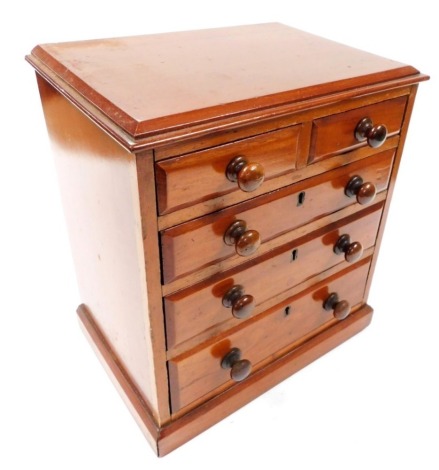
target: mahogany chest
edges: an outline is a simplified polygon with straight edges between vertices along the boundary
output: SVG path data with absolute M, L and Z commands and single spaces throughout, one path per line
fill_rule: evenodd
M 418 83 L 428 78 L 413 68 L 278 24 L 260 25 L 37 46 L 27 58 L 36 70 L 45 117 L 54 151 L 82 301 L 77 311 L 84 329 L 157 455 L 165 455 L 367 326 L 373 314 L 367 299 Z

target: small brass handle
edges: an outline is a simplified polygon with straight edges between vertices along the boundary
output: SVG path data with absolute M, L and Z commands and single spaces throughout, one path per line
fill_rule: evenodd
M 377 192 L 377 188 L 373 183 L 369 182 L 364 182 L 360 176 L 356 175 L 351 178 L 345 188 L 345 192 L 346 196 L 351 197 L 356 197 L 358 204 L 365 205 L 371 203 L 375 198 Z
M 243 286 L 239 285 L 235 285 L 228 290 L 222 299 L 222 304 L 227 308 L 232 308 L 232 314 L 235 318 L 242 319 L 249 317 L 255 308 L 255 304 L 254 297 L 245 293 Z
M 247 230 L 247 225 L 245 221 L 237 220 L 229 226 L 224 235 L 224 241 L 226 245 L 235 246 L 236 253 L 241 256 L 249 256 L 256 252 L 261 243 L 261 238 L 259 233 L 255 230 Z
M 324 309 L 329 311 L 333 310 L 333 315 L 336 319 L 341 320 L 347 317 L 350 313 L 351 308 L 349 302 L 345 300 L 339 300 L 338 293 L 331 293 L 325 301 L 323 305 Z
M 346 261 L 352 263 L 358 261 L 361 257 L 363 253 L 363 247 L 361 243 L 357 241 L 351 242 L 349 234 L 343 234 L 339 238 L 334 246 L 334 253 L 338 254 L 342 254 L 344 253 Z
M 249 360 L 244 359 L 240 359 L 242 354 L 240 348 L 232 348 L 223 358 L 221 362 L 221 367 L 224 369 L 231 369 L 230 375 L 231 379 L 236 382 L 240 382 L 246 378 L 250 375 L 252 366 Z
M 383 125 L 374 125 L 372 121 L 369 117 L 364 117 L 357 125 L 355 131 L 355 137 L 357 141 L 362 142 L 367 140 L 368 146 L 375 148 L 380 147 L 385 141 L 387 137 L 387 128 Z
M 249 162 L 247 158 L 243 156 L 237 156 L 231 160 L 226 169 L 226 177 L 232 182 L 237 182 L 240 189 L 246 192 L 251 192 L 259 188 L 264 180 L 265 174 L 263 166 L 261 164 L 253 162 Z

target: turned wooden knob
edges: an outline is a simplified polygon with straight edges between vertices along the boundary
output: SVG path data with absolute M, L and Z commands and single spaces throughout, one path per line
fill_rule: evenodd
M 329 311 L 333 310 L 333 315 L 336 319 L 341 320 L 347 317 L 350 313 L 350 305 L 348 301 L 344 300 L 339 300 L 338 293 L 331 293 L 325 301 L 323 305 L 324 309 Z
M 231 289 L 230 288 L 224 296 L 223 295 L 222 304 L 227 308 L 232 308 L 232 314 L 235 318 L 242 319 L 246 318 L 251 315 L 254 309 L 255 305 L 254 296 L 245 294 L 243 286 L 239 285 L 234 285 Z
M 231 246 L 235 245 L 236 253 L 241 256 L 248 256 L 254 253 L 259 247 L 261 243 L 260 234 L 255 230 L 247 230 L 247 223 L 241 220 L 237 220 L 231 224 L 225 232 L 224 239 L 225 244 Z
M 361 257 L 363 253 L 363 248 L 361 243 L 356 241 L 352 243 L 348 234 L 343 234 L 339 238 L 334 246 L 334 252 L 337 254 L 342 254 L 344 253 L 346 261 L 352 263 L 358 261 Z
M 252 367 L 250 361 L 245 359 L 241 359 L 241 352 L 239 348 L 232 348 L 224 357 L 221 362 L 221 367 L 224 369 L 231 369 L 230 375 L 232 380 L 239 382 L 243 380 L 248 377 L 251 372 Z
M 355 131 L 355 137 L 357 141 L 362 142 L 366 140 L 369 146 L 375 148 L 380 147 L 385 141 L 387 137 L 387 128 L 383 125 L 374 125 L 371 119 L 365 116 L 357 125 Z
M 349 197 L 356 197 L 358 204 L 365 205 L 370 203 L 374 200 L 377 191 L 376 187 L 373 183 L 369 182 L 363 182 L 363 180 L 360 176 L 356 175 L 351 178 L 345 188 L 345 194 Z
M 231 160 L 226 169 L 226 175 L 229 180 L 233 182 L 237 182 L 240 189 L 246 192 L 250 192 L 255 190 L 260 187 L 260 186 L 264 180 L 265 175 L 263 166 L 259 163 L 249 162 L 245 156 L 237 156 Z

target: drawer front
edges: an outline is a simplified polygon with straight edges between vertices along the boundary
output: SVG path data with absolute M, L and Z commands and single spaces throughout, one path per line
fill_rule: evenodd
M 388 135 L 399 133 L 407 101 L 407 97 L 403 96 L 398 98 L 363 107 L 346 112 L 315 120 L 313 124 L 313 128 L 312 139 L 309 163 L 315 162 L 339 153 L 345 152 L 355 147 L 367 145 L 367 142 L 360 143 L 355 137 L 355 130 L 358 124 L 362 119 L 367 117 L 371 119 L 374 125 L 384 125 L 387 129 Z
M 339 320 L 334 319 L 333 312 L 324 309 L 323 305 L 330 293 L 336 292 L 340 300 L 347 300 L 352 308 L 358 306 L 362 303 L 369 267 L 369 259 L 365 259 L 362 263 L 340 273 L 262 314 L 251 323 L 200 347 L 177 357 L 169 361 L 169 375 L 171 390 L 171 404 L 173 413 L 203 397 L 207 398 L 220 389 L 234 384 L 230 377 L 230 371 L 221 367 L 222 358 L 233 348 L 239 348 L 242 352 L 242 358 L 250 361 L 254 371 L 290 350 L 315 333 Z
M 253 296 L 254 316 L 266 309 L 264 302 L 274 298 L 315 275 L 345 261 L 343 254 L 334 253 L 334 247 L 341 235 L 348 234 L 353 242 L 360 242 L 364 250 L 374 245 L 381 216 L 382 204 L 378 204 L 318 232 L 294 241 L 262 257 L 256 264 L 237 272 L 234 270 L 229 273 L 165 297 L 165 310 L 167 341 L 169 349 L 215 326 L 217 327 L 211 334 L 217 334 L 221 323 L 230 321 L 233 317 L 231 308 L 226 308 L 223 304 L 223 298 L 233 286 L 242 286 L 245 294 Z M 241 318 L 237 323 L 245 321 Z
M 204 267 L 215 265 L 217 273 L 222 270 L 221 261 L 234 256 L 239 261 L 245 262 L 247 257 L 236 255 L 235 246 L 227 245 L 224 241 L 224 235 L 231 224 L 237 220 L 243 220 L 249 229 L 257 231 L 263 243 L 327 214 L 335 212 L 351 204 L 355 203 L 356 199 L 347 197 L 344 190 L 352 176 L 359 175 L 364 181 L 373 183 L 379 192 L 387 188 L 393 158 L 395 150 L 389 150 L 368 158 L 299 183 L 287 187 L 249 202 L 220 211 L 212 215 L 191 221 L 161 232 L 163 280 L 165 284 Z M 257 250 L 253 256 L 257 256 Z
M 247 163 L 257 163 L 261 165 L 265 176 L 265 180 L 293 171 L 296 167 L 296 160 L 299 147 L 300 125 L 284 129 L 267 133 L 209 149 L 161 161 L 156 164 L 158 200 L 159 213 L 162 214 L 235 191 L 241 191 L 244 199 L 248 198 L 248 193 L 240 189 L 237 182 L 230 181 L 225 174 L 230 162 L 238 156 L 242 156 Z M 264 182 L 256 191 L 259 195 L 263 192 Z M 245 177 L 241 170 L 241 180 Z

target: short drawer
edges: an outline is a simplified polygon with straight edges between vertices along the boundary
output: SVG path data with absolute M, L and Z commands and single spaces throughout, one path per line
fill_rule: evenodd
M 378 204 L 317 232 L 283 246 L 258 259 L 257 263 L 242 266 L 240 270 L 232 270 L 217 277 L 165 297 L 165 311 L 167 342 L 169 349 L 209 329 L 212 335 L 217 334 L 224 328 L 223 323 L 230 326 L 230 319 L 237 323 L 244 322 L 244 317 L 255 316 L 266 309 L 266 302 L 276 297 L 308 279 L 340 263 L 348 264 L 343 253 L 336 254 L 333 249 L 342 235 L 348 234 L 351 242 L 359 242 L 365 250 L 374 246 L 381 217 L 382 204 Z M 236 302 L 242 302 L 242 295 L 252 296 L 253 300 L 244 309 L 240 303 L 234 303 L 228 307 L 224 305 L 225 300 L 237 286 L 241 286 L 243 293 L 236 297 Z M 349 258 L 351 263 L 356 262 L 358 258 Z
M 400 130 L 405 110 L 407 99 L 406 95 L 390 100 L 388 100 L 364 107 L 318 119 L 313 122 L 313 127 L 311 147 L 309 159 L 309 164 L 352 149 L 361 146 L 368 145 L 367 139 L 361 142 L 355 137 L 355 130 L 362 119 L 366 118 L 370 118 L 373 126 L 383 125 L 386 127 L 388 136 L 398 134 Z
M 248 192 L 254 191 L 258 194 L 263 193 L 264 181 L 258 188 L 258 175 L 264 174 L 265 180 L 291 172 L 296 168 L 296 159 L 298 151 L 301 126 L 295 126 L 266 133 L 209 149 L 161 161 L 156 164 L 158 205 L 159 213 L 163 214 L 223 195 L 235 191 L 239 191 L 243 194 L 243 198 L 248 198 Z M 237 162 L 234 173 L 230 171 L 234 162 Z M 233 181 L 233 174 L 237 175 L 238 181 Z M 237 157 L 242 157 L 238 162 Z M 227 175 L 229 168 L 229 178 Z
M 323 305 L 331 293 L 336 293 L 339 301 L 346 301 L 354 309 L 362 304 L 365 286 L 368 274 L 370 258 L 365 261 L 322 282 L 258 316 L 251 323 L 233 330 L 224 335 L 193 350 L 176 357 L 169 361 L 169 375 L 171 391 L 171 404 L 173 413 L 201 399 L 207 399 L 213 394 L 236 383 L 231 378 L 231 371 L 221 367 L 222 359 L 233 348 L 239 348 L 243 359 L 250 361 L 253 372 L 298 346 L 302 342 L 333 323 L 341 320 L 334 318 L 335 310 L 326 310 Z
M 372 182 L 378 192 L 386 190 L 395 150 L 389 150 L 367 158 L 263 196 L 204 217 L 167 229 L 161 233 L 163 280 L 165 284 L 202 268 L 210 266 L 209 275 L 222 270 L 221 261 L 234 256 L 239 261 L 245 262 L 248 257 L 236 255 L 235 246 L 225 244 L 224 235 L 229 227 L 238 220 L 244 221 L 248 229 L 257 231 L 262 243 L 328 214 L 335 212 L 356 202 L 356 197 L 346 197 L 345 188 L 353 176 L 358 175 L 366 182 Z M 253 256 L 257 256 L 257 250 Z

